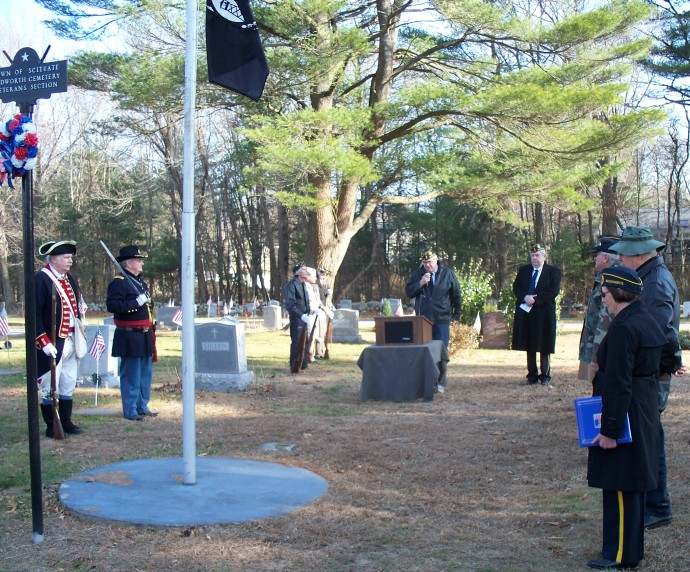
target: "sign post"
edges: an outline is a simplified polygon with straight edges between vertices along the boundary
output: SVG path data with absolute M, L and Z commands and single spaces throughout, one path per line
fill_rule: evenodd
M 44 540 L 43 519 L 43 507 L 38 410 L 35 312 L 34 263 L 33 170 L 28 170 L 24 173 L 14 174 L 22 177 L 24 291 L 25 295 L 25 324 L 27 396 L 33 532 L 32 541 L 36 545 Z M 33 48 L 26 47 L 19 50 L 13 59 L 3 50 L 11 65 L 5 68 L 0 68 L 0 100 L 6 103 L 11 102 L 17 103 L 22 115 L 32 118 L 34 106 L 37 100 L 48 98 L 54 93 L 67 92 L 67 61 L 45 62 L 50 46 L 46 50 L 41 59 Z M 8 173 L 10 183 L 13 173 Z

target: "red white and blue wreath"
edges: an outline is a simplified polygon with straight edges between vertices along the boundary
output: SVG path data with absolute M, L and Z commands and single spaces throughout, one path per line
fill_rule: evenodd
M 34 168 L 36 164 L 38 152 L 38 139 L 35 126 L 29 117 L 18 113 L 11 119 L 0 125 L 0 186 L 6 179 L 10 188 L 14 188 L 12 182 L 14 178 L 21 177 Z

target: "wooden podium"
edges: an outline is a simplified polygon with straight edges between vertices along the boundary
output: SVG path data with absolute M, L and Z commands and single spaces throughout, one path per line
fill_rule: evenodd
M 395 345 L 422 345 L 432 341 L 432 323 L 426 318 L 422 316 L 393 316 L 389 317 L 375 317 L 376 341 L 376 346 Z

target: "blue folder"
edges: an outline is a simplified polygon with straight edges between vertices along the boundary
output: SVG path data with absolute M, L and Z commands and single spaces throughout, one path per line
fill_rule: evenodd
M 600 432 L 601 426 L 601 420 L 602 400 L 600 395 L 595 397 L 574 399 L 574 403 L 577 423 L 579 443 L 580 447 L 585 447 L 592 446 L 594 440 Z M 630 429 L 629 418 L 627 414 L 626 415 L 623 438 L 617 439 L 618 444 L 632 442 L 632 437 Z

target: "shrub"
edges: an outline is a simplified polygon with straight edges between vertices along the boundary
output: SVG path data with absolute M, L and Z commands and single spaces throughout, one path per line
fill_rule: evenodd
M 382 305 L 381 312 L 383 316 L 391 316 L 393 315 L 391 305 L 389 299 L 385 298 L 383 301 Z
M 473 327 L 457 322 L 453 322 L 450 327 L 450 335 L 448 351 L 449 355 L 454 356 L 459 352 L 479 348 L 479 335 Z
M 686 350 L 690 350 L 690 333 L 685 331 L 681 331 L 678 336 L 679 342 L 681 349 Z
M 482 259 L 473 259 L 472 261 L 463 265 L 456 273 L 462 294 L 462 310 L 460 316 L 460 323 L 470 326 L 473 325 L 478 313 L 484 313 L 484 306 L 492 291 L 492 285 L 493 279 L 488 273 L 481 269 Z

